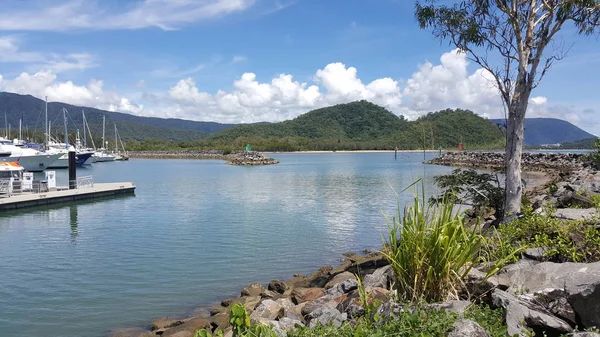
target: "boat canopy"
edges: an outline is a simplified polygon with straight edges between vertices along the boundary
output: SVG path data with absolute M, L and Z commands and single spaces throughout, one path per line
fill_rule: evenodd
M 22 171 L 25 169 L 17 162 L 0 162 L 0 171 Z

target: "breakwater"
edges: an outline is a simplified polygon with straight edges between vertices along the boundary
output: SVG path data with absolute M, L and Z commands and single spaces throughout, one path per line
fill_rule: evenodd
M 216 150 L 188 150 L 186 151 L 136 151 L 128 153 L 130 157 L 135 158 L 158 159 L 200 159 L 225 160 L 230 165 L 250 166 L 259 165 L 270 165 L 280 163 L 276 160 L 266 156 L 256 151 L 241 151 L 227 152 Z
M 527 152 L 522 154 L 522 171 L 561 172 L 568 172 L 581 169 L 586 166 L 583 154 L 563 153 L 531 153 Z M 505 165 L 505 154 L 502 152 L 482 152 L 455 151 L 444 153 L 441 157 L 435 158 L 427 162 L 427 164 L 462 167 L 482 169 L 491 169 L 493 170 L 504 169 Z

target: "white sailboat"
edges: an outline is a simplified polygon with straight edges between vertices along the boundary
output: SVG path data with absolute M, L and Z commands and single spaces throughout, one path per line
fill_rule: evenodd
M 115 160 L 120 161 L 125 161 L 129 159 L 129 158 L 123 144 L 117 129 L 116 124 L 114 124 L 115 136 L 115 150 L 114 152 L 115 156 Z M 120 142 L 123 152 L 119 151 L 118 147 L 119 142 Z
M 92 157 L 93 157 L 93 161 L 94 163 L 99 162 L 106 162 L 113 161 L 115 160 L 115 156 L 109 153 L 105 147 L 109 144 L 108 143 L 105 139 L 105 116 L 103 116 L 103 126 L 102 143 L 102 147 L 96 150 L 96 151 Z
M 93 155 L 93 151 L 80 150 L 73 146 L 69 144 L 68 138 L 67 121 L 67 116 L 66 118 L 67 111 L 63 107 L 64 135 L 64 143 L 58 142 L 51 139 L 51 137 L 48 137 L 47 149 L 46 152 L 50 154 L 61 154 L 58 160 L 57 160 L 48 168 L 68 168 L 69 162 L 69 152 L 75 152 L 75 160 L 76 166 L 82 166 Z

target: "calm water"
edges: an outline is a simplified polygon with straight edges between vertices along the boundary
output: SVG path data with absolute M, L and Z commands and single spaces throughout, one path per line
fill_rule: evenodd
M 326 263 L 335 264 L 343 252 L 380 247 L 380 233 L 386 226 L 381 210 L 391 215 L 397 210 L 394 189 L 398 192 L 423 174 L 423 153 L 400 154 L 395 161 L 393 153 L 336 154 L 273 154 L 282 164 L 262 167 L 241 167 L 224 165 L 222 161 L 174 160 L 132 160 L 128 162 L 99 163 L 88 169 L 78 169 L 78 175 L 93 175 L 96 182 L 132 181 L 138 186 L 134 196 L 17 212 L 0 213 L 0 325 L 3 336 L 106 336 L 111 329 L 144 325 L 154 318 L 188 311 L 237 294 L 241 287 L 255 281 L 266 282 L 274 278 L 289 278 L 295 273 L 307 273 Z M 433 175 L 448 172 L 451 168 L 426 166 L 429 186 Z M 58 173 L 58 184 L 66 184 L 66 170 Z M 401 195 L 401 203 L 411 198 L 410 192 Z

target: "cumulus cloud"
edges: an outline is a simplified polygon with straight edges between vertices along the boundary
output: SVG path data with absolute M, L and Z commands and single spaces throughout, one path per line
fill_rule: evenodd
M 6 79 L 0 75 L 0 90 L 5 91 L 23 94 L 30 94 L 41 98 L 47 95 L 51 101 L 59 101 L 82 106 L 88 106 L 115 111 L 138 114 L 143 110 L 143 106 L 132 103 L 128 99 L 121 97 L 118 93 L 111 91 L 106 91 L 103 87 L 104 83 L 100 80 L 92 79 L 86 86 L 79 86 L 70 81 L 63 82 L 57 81 L 57 76 L 51 71 L 42 71 L 32 74 L 24 72 L 12 80 Z
M 427 62 L 418 66 L 416 71 L 403 84 L 391 78 L 380 78 L 367 83 L 363 82 L 356 68 L 338 62 L 329 64 L 315 72 L 311 82 L 300 82 L 290 74 L 280 74 L 267 81 L 259 81 L 255 73 L 247 72 L 234 80 L 231 90 L 218 90 L 215 94 L 202 90 L 191 76 L 181 79 L 162 92 L 143 93 L 139 98 L 147 106 L 113 91 L 105 90 L 101 80 L 92 80 L 86 85 L 76 85 L 70 81 L 60 82 L 53 71 L 42 71 L 31 74 L 25 72 L 13 79 L 0 78 L 0 90 L 31 94 L 41 97 L 47 95 L 53 100 L 149 116 L 178 118 L 231 123 L 268 121 L 272 122 L 290 119 L 315 108 L 364 99 L 385 107 L 391 111 L 413 119 L 427 112 L 448 108 L 460 108 L 471 109 L 482 116 L 490 118 L 500 118 L 504 116 L 504 110 L 492 75 L 481 68 L 470 71 L 466 55 L 455 50 L 443 54 L 438 64 Z M 545 96 L 535 96 L 530 99 L 528 117 L 553 117 L 565 119 L 580 126 L 592 125 L 591 113 L 584 114 L 577 107 L 551 104 Z M 140 81 L 136 87 L 145 88 L 146 82 Z
M 157 27 L 164 30 L 171 30 L 190 23 L 246 10 L 254 4 L 256 0 L 143 0 L 127 1 L 115 6 L 101 6 L 99 1 L 89 0 L 65 0 L 55 2 L 51 5 L 41 9 L 37 6 L 42 6 L 40 1 L 32 8 L 17 10 L 7 7 L 3 8 L 0 15 L 0 30 L 43 31 L 64 31 L 74 29 L 139 29 L 149 27 Z

